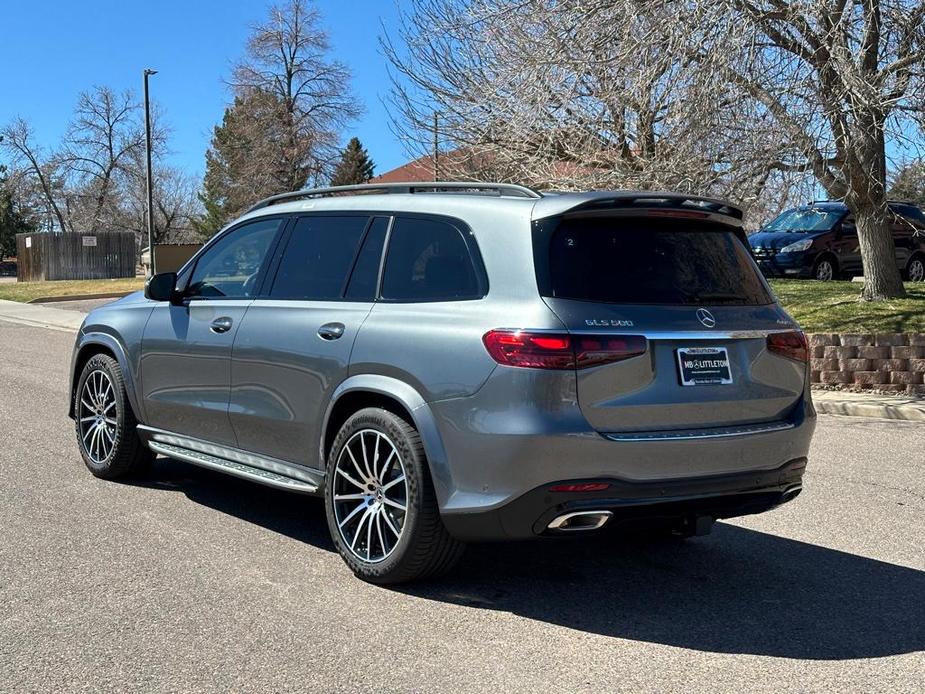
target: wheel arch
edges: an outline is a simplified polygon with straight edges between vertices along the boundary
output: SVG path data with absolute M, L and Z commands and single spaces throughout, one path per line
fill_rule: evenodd
M 119 365 L 122 372 L 122 376 L 128 398 L 136 418 L 140 421 L 138 402 L 136 398 L 135 380 L 126 355 L 121 343 L 112 336 L 105 333 L 88 333 L 81 336 L 75 348 L 70 377 L 68 416 L 74 418 L 74 396 L 80 374 L 87 362 L 95 355 L 104 354 L 115 359 Z
M 397 379 L 380 375 L 357 375 L 347 378 L 333 393 L 324 415 L 319 452 L 320 466 L 325 468 L 330 447 L 338 431 L 351 414 L 366 407 L 381 407 L 404 419 L 414 426 L 420 434 L 440 508 L 451 493 L 451 480 L 444 447 L 432 411 L 419 393 L 411 386 Z

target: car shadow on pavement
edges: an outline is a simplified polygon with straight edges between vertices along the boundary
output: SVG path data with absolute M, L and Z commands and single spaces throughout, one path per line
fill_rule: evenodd
M 613 536 L 559 541 L 471 546 L 455 573 L 437 582 L 401 588 L 403 592 L 423 598 L 502 611 L 587 632 L 711 652 L 750 654 L 801 659 L 835 660 L 879 657 L 925 650 L 925 572 L 719 522 L 710 536 L 681 542 L 618 538 Z
M 589 633 L 711 652 L 750 654 L 801 659 L 832 660 L 881 657 L 925 650 L 925 572 L 918 570 L 719 522 L 710 536 L 683 541 L 657 541 L 606 534 L 580 539 L 470 545 L 459 566 L 447 577 L 390 589 L 410 596 L 475 608 L 496 610 Z M 144 486 L 182 492 L 191 500 L 325 550 L 333 550 L 320 500 L 256 485 L 175 461 L 160 460 Z

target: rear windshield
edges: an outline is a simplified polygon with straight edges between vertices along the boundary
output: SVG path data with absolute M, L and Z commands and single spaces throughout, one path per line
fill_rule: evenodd
M 547 296 L 605 303 L 686 305 L 691 304 L 765 305 L 773 302 L 751 259 L 748 251 L 733 231 L 721 227 L 690 222 L 658 222 L 637 219 L 602 218 L 579 220 L 566 220 L 553 233 L 549 243 L 548 277 L 539 277 L 541 292 Z

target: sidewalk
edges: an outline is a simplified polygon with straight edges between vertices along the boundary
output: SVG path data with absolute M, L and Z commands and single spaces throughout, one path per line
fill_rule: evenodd
M 68 332 L 75 332 L 80 326 L 86 314 L 75 311 L 53 308 L 40 304 L 31 304 L 4 300 L 0 300 L 0 321 L 10 322 Z
M 850 392 L 813 390 L 812 395 L 813 402 L 818 413 L 827 414 L 891 419 L 921 422 L 925 422 L 925 398 L 912 396 L 886 395 Z

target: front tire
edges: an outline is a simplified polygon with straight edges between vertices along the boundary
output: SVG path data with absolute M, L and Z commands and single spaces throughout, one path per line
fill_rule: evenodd
M 910 261 L 906 269 L 906 280 L 912 282 L 921 282 L 925 281 L 925 256 L 919 255 L 914 255 Z
M 441 520 L 421 439 L 416 429 L 397 415 L 381 408 L 366 408 L 352 415 L 342 427 L 334 440 L 328 459 L 325 489 L 325 509 L 330 532 L 335 545 L 347 565 L 360 579 L 377 584 L 397 584 L 443 573 L 452 568 L 461 556 L 464 545 L 450 536 Z
M 828 257 L 823 257 L 816 262 L 813 269 L 813 278 L 820 281 L 830 281 L 836 278 L 838 273 L 835 261 Z
M 94 476 L 110 480 L 138 475 L 146 471 L 155 456 L 139 438 L 136 430 L 137 422 L 128 399 L 120 366 L 116 360 L 106 354 L 98 354 L 90 358 L 81 372 L 74 395 L 75 428 L 80 452 L 86 466 Z

